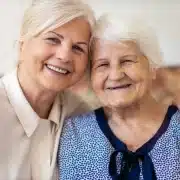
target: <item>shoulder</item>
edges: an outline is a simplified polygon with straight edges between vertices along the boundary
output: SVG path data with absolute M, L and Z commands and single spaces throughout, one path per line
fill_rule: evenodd
M 85 113 L 91 111 L 90 105 L 89 107 L 88 104 L 79 96 L 69 91 L 66 91 L 60 94 L 61 97 L 60 98 L 62 102 L 62 104 L 63 112 L 65 113 L 65 117 L 66 119 L 73 116 L 77 116 L 77 115 Z
M 103 138 L 103 134 L 98 124 L 96 116 L 95 111 L 90 111 L 92 112 L 85 113 L 81 115 L 71 117 L 71 118 L 65 120 L 60 140 L 62 144 L 63 143 L 69 141 L 70 141 L 74 144 L 79 143 L 86 144 L 86 143 L 91 141 L 93 143 L 92 141 L 98 141 Z
M 66 154 L 70 154 L 75 151 L 76 151 L 77 147 L 86 146 L 86 142 L 89 142 L 90 136 L 91 138 L 91 133 L 95 134 L 92 132 L 96 131 L 95 122 L 95 116 L 93 111 L 88 113 L 87 113 L 69 118 L 70 119 L 65 120 L 60 138 L 59 148 L 61 153 L 64 157 Z M 66 150 L 68 146 L 70 147 L 71 145 L 71 147 L 67 152 Z
M 2 96 L 3 95 L 4 97 L 5 93 L 5 89 L 2 81 L 2 78 L 0 78 L 0 95 Z
M 180 122 L 180 110 L 179 108 L 173 116 L 173 118 L 178 119 Z
M 94 111 L 90 111 L 90 112 L 82 114 L 77 116 L 73 116 L 68 119 L 66 119 L 64 124 L 63 131 L 64 132 L 68 131 L 72 130 L 70 131 L 75 131 L 80 133 L 82 131 L 91 129 L 95 126 L 96 126 L 97 122 L 96 124 L 96 118 L 95 113 Z
M 173 132 L 173 136 L 179 139 L 180 141 L 180 110 L 179 109 L 172 115 L 171 119 L 170 128 Z
M 14 93 L 16 93 L 16 91 L 17 87 L 13 85 L 16 83 L 14 82 L 17 77 L 16 69 L 10 72 L 8 72 L 1 77 L 0 80 L 0 100 L 1 98 L 0 104 L 4 103 L 8 103 L 9 105 L 11 104 L 9 100 L 10 98 L 9 93 L 10 91 Z
M 108 179 L 107 169 L 107 165 L 109 158 L 109 152 L 111 152 L 111 146 L 106 138 L 100 129 L 97 122 L 95 111 L 91 111 L 91 112 L 80 115 L 70 118 L 66 120 L 64 126 L 63 133 L 60 139 L 58 154 L 58 166 L 61 179 L 73 179 L 75 176 L 78 179 Z
M 180 109 L 176 109 L 178 110 L 171 116 L 171 120 L 174 121 L 174 122 L 179 124 L 179 128 L 180 126 Z
M 0 100 L 0 105 L 6 103 L 10 104 L 8 102 L 8 97 L 4 86 L 2 80 L 2 78 L 0 78 L 0 98 L 1 102 Z
M 66 150 L 68 144 L 77 149 L 77 147 L 86 147 L 85 149 L 87 150 L 91 150 L 92 147 L 96 147 L 97 145 L 97 148 L 102 147 L 102 149 L 107 146 L 105 145 L 108 144 L 108 141 L 101 130 L 98 123 L 95 111 L 91 111 L 91 112 L 76 116 L 70 118 L 66 120 L 65 120 L 60 139 L 60 145 L 63 150 L 63 146 Z M 83 152 L 85 148 L 80 148 Z
M 6 91 L 4 85 L 2 81 L 2 79 L 0 79 L 0 119 L 3 120 L 3 119 L 6 120 L 11 119 L 11 118 L 16 116 L 13 108 L 10 102 Z

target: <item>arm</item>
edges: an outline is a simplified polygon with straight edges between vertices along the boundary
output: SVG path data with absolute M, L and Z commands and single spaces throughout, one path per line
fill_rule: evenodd
M 77 177 L 75 163 L 76 150 L 77 144 L 76 145 L 77 140 L 74 132 L 73 122 L 72 124 L 73 119 L 74 118 L 66 120 L 65 121 L 60 139 L 58 150 L 57 160 L 58 168 L 58 175 L 59 179 L 64 179 L 71 180 L 75 178 L 73 177 Z

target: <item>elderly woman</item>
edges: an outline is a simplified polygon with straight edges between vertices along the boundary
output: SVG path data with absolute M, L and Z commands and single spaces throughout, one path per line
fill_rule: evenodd
M 122 21 L 120 18 L 116 19 L 108 16 L 100 18 L 94 31 L 91 50 L 92 50 L 91 75 L 92 86 L 97 96 L 102 103 L 102 107 L 94 111 L 76 117 L 70 118 L 65 122 L 59 146 L 58 156 L 59 178 L 65 180 L 70 180 L 74 179 L 79 180 L 120 180 L 180 180 L 180 111 L 174 106 L 169 106 L 157 102 L 153 97 L 151 93 L 152 82 L 156 77 L 156 68 L 160 62 L 160 52 L 157 39 L 152 29 L 147 26 L 144 22 L 135 18 Z
M 22 25 L 19 52 L 19 60 L 17 68 L 13 72 L 6 75 L 0 80 L 0 117 L 1 121 L 0 132 L 0 140 L 2 143 L 0 149 L 0 160 L 1 164 L 0 173 L 0 179 L 5 180 L 48 180 L 54 177 L 55 173 L 56 156 L 61 129 L 63 121 L 66 117 L 77 114 L 85 110 L 85 106 L 77 99 L 72 95 L 64 91 L 68 88 L 80 80 L 84 75 L 88 62 L 88 56 L 89 42 L 94 21 L 93 13 L 87 5 L 77 0 L 39 0 L 33 2 L 25 13 Z

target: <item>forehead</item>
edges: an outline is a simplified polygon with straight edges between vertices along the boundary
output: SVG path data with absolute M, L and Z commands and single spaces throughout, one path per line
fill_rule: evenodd
M 91 31 L 90 25 L 87 20 L 84 19 L 86 18 L 81 17 L 77 18 L 76 18 L 72 20 L 61 26 L 60 26 L 55 29 L 51 30 L 49 30 L 43 33 L 47 33 L 51 31 L 55 32 L 64 36 L 65 37 L 72 37 L 78 40 L 84 40 L 88 41 L 90 37 Z
M 95 57 L 106 56 L 108 57 L 113 55 L 120 56 L 134 55 L 138 55 L 140 54 L 140 50 L 138 46 L 135 42 L 131 41 L 115 42 L 107 40 L 96 39 L 93 44 L 93 49 L 92 49 L 94 58 Z

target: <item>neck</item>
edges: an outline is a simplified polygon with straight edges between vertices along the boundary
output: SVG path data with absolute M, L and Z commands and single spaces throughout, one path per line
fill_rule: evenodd
M 18 71 L 18 79 L 23 92 L 27 100 L 33 109 L 38 115 L 40 118 L 47 119 L 53 103 L 57 94 L 56 92 L 51 91 L 44 88 L 39 84 L 34 81 L 27 73 L 28 72 L 23 71 L 23 69 L 19 68 Z
M 156 120 L 158 115 L 162 113 L 166 108 L 167 110 L 167 105 L 163 106 L 153 98 L 150 96 L 147 97 L 142 100 L 144 101 L 142 101 L 126 107 L 120 107 L 111 109 L 109 108 L 105 108 L 105 112 L 109 120 L 113 122 L 113 124 L 119 125 L 123 123 L 130 124 L 144 124 L 144 120 L 146 119 L 146 123 L 153 121 L 152 124 Z M 148 118 L 149 117 L 151 118 Z
M 105 113 L 108 117 L 108 123 L 111 129 L 116 136 L 118 138 L 123 142 L 124 142 L 129 150 L 134 151 L 135 151 L 139 148 L 151 138 L 157 131 L 160 127 L 164 119 L 164 117 L 167 111 L 167 105 L 164 105 L 160 103 L 156 103 L 158 102 L 149 96 L 139 103 L 129 106 L 125 108 L 117 108 L 111 109 L 109 108 L 105 108 Z
M 180 89 L 177 93 L 176 95 L 175 93 L 173 100 L 173 104 L 176 105 L 180 110 Z

